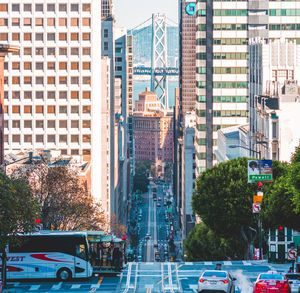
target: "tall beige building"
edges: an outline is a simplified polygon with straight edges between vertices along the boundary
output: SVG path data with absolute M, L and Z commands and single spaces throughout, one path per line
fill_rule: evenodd
M 94 197 L 99 198 L 101 194 L 99 180 L 101 173 L 101 160 L 99 154 L 101 135 L 100 105 L 101 85 L 101 2 L 96 0 L 42 0 L 2 0 L 0 6 L 0 39 L 4 42 L 20 46 L 20 52 L 9 56 L 5 65 L 5 73 L 8 77 L 5 81 L 5 153 L 32 150 L 60 150 L 62 154 L 78 156 L 79 159 L 88 158 L 92 161 L 92 192 Z

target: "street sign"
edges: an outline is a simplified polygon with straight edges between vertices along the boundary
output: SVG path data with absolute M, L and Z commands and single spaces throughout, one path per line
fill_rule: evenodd
M 263 196 L 263 192 L 261 191 L 257 191 L 257 196 Z
M 36 232 L 41 232 L 39 231 L 43 230 L 43 224 L 41 223 L 37 224 L 36 223 L 34 229 L 35 231 Z
M 288 252 L 288 259 L 291 260 L 296 260 L 297 258 L 297 249 L 289 249 Z
M 249 175 L 249 180 L 252 181 L 272 181 L 272 174 L 259 174 L 261 175 L 257 174 L 259 175 Z
M 264 196 L 258 196 L 254 195 L 253 198 L 253 203 L 262 203 L 263 197 Z
M 260 160 L 262 161 L 256 160 L 248 160 L 248 181 L 249 183 L 257 181 L 264 181 L 271 182 L 273 178 L 272 165 L 272 160 Z
M 261 209 L 261 207 L 260 203 L 253 203 L 253 213 L 259 213 Z

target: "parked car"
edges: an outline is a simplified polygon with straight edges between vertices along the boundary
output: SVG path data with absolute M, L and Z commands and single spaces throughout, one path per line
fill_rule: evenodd
M 149 232 L 145 235 L 145 239 L 151 239 L 151 234 Z
M 234 282 L 236 279 L 231 276 L 228 271 L 212 270 L 205 270 L 201 275 L 198 282 L 198 293 L 203 292 L 210 291 L 208 292 L 214 291 L 218 292 L 233 293 L 235 292 L 235 287 Z
M 270 271 L 268 272 L 259 274 L 259 275 L 255 283 L 254 282 L 253 293 L 273 292 L 288 293 L 292 292 L 291 291 L 291 288 L 288 280 L 286 276 L 283 274 L 274 271 Z
M 285 275 L 287 278 L 289 282 L 291 289 L 291 293 L 299 293 L 300 291 L 300 273 L 289 273 Z

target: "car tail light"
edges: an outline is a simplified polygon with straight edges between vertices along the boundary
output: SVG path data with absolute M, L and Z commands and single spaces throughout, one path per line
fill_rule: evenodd
M 228 280 L 226 279 L 224 280 L 219 280 L 225 284 L 228 284 Z
M 263 281 L 259 281 L 256 283 L 256 287 L 263 287 L 264 286 L 264 282 Z
M 199 279 L 199 282 L 202 283 L 207 280 L 205 279 Z
M 287 280 L 284 284 L 284 288 L 288 288 L 289 286 L 289 284 Z

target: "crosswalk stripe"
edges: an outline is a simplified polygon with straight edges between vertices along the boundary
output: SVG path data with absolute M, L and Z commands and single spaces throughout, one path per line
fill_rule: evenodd
M 185 265 L 193 265 L 193 263 L 191 262 L 185 262 Z
M 81 286 L 81 284 L 73 284 L 70 289 L 79 289 Z
M 40 285 L 32 285 L 29 290 L 30 291 L 34 291 L 39 289 L 40 287 Z
M 224 265 L 228 266 L 233 264 L 232 263 L 231 261 L 224 261 L 224 263 L 223 261 Z
M 213 263 L 211 262 L 204 262 L 204 265 L 213 265 Z
M 61 288 L 62 284 L 62 282 L 61 282 L 57 284 L 52 286 L 52 290 L 59 290 Z
M 242 261 L 243 263 L 243 265 L 247 266 L 252 265 L 250 262 L 246 261 Z
M 91 287 L 91 289 L 96 288 L 94 289 L 99 289 L 100 288 L 100 284 L 92 284 Z

